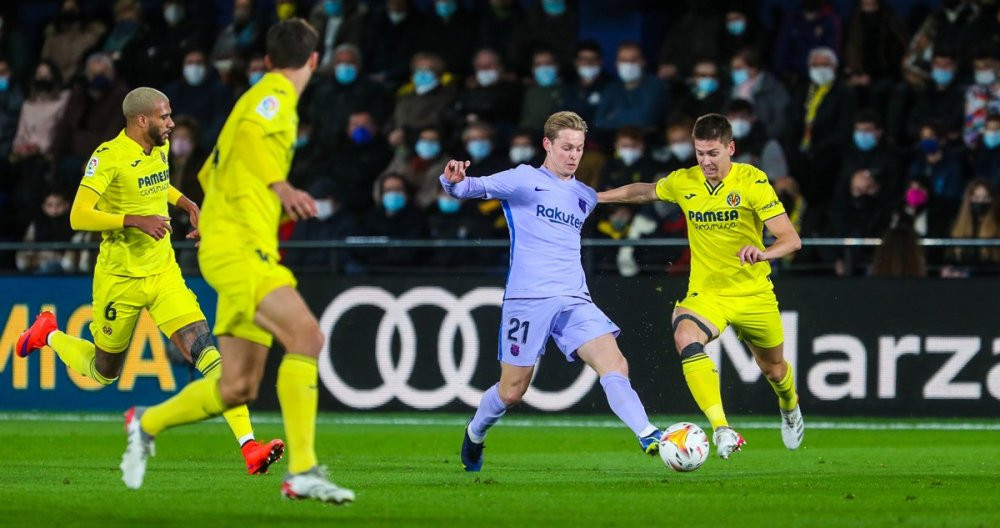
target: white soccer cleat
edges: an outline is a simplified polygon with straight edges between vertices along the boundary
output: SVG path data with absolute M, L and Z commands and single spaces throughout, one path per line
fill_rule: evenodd
M 155 456 L 155 445 L 152 437 L 143 433 L 140 427 L 140 418 L 144 411 L 145 407 L 131 407 L 125 414 L 125 424 L 127 436 L 127 447 L 119 467 L 122 472 L 122 480 L 129 489 L 139 489 L 143 482 L 148 457 Z
M 311 499 L 334 504 L 342 504 L 354 501 L 355 495 L 352 490 L 339 487 L 327 478 L 325 467 L 315 467 L 304 473 L 286 475 L 281 490 L 283 496 L 290 499 Z
M 801 444 L 804 434 L 804 422 L 799 404 L 791 411 L 780 410 L 782 420 L 781 427 L 781 434 L 784 445 L 790 450 L 797 449 Z
M 740 450 L 746 443 L 742 436 L 732 428 L 727 426 L 721 426 L 714 431 L 713 442 L 716 446 L 718 456 L 727 461 L 731 454 Z

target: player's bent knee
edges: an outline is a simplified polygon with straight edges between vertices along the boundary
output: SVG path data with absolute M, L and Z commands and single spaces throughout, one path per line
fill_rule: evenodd
M 288 351 L 312 357 L 317 357 L 325 343 L 325 337 L 321 331 L 318 324 L 311 322 L 310 323 L 301 325 L 296 330 L 293 338 L 294 342 Z
M 526 387 L 516 386 L 502 386 L 498 388 L 498 394 L 500 399 L 506 407 L 511 407 L 517 405 L 522 401 L 524 393 L 526 392 Z
M 220 388 L 220 395 L 224 403 L 229 407 L 252 403 L 257 398 L 258 390 L 257 384 L 253 383 L 249 380 L 240 379 L 226 382 L 220 381 L 219 390 Z

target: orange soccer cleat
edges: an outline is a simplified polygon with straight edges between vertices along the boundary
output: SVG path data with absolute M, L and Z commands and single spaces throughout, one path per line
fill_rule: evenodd
M 246 462 L 248 474 L 266 474 L 270 465 L 279 461 L 283 456 L 285 445 L 281 439 L 275 439 L 263 444 L 255 440 L 251 440 L 247 442 L 242 446 L 241 450 Z
M 47 345 L 47 339 L 50 333 L 58 329 L 55 317 L 53 313 L 48 311 L 43 311 L 38 316 L 32 326 L 25 330 L 18 339 L 15 346 L 15 353 L 20 357 L 26 357 L 36 350 L 41 348 Z

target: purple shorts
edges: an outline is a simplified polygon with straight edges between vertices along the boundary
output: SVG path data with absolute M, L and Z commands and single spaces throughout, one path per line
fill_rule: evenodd
M 581 345 L 605 334 L 619 335 L 620 329 L 591 301 L 573 297 L 551 297 L 532 299 L 507 299 L 503 301 L 498 358 L 502 362 L 517 366 L 534 366 L 544 352 L 548 337 L 552 337 L 556 344 L 570 362 L 577 359 L 576 351 Z

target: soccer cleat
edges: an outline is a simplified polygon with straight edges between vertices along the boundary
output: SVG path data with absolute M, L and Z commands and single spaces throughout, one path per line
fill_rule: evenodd
M 644 437 L 640 437 L 638 440 L 641 448 L 643 452 L 651 456 L 657 455 L 659 450 L 659 444 L 664 433 L 658 429 L 652 433 Z
M 473 442 L 468 433 L 468 426 L 464 431 L 464 437 L 461 452 L 461 458 L 465 471 L 470 472 L 477 472 L 481 470 L 483 462 L 483 450 L 485 447 L 485 443 L 477 443 Z
M 284 442 L 280 439 L 275 439 L 263 445 L 255 440 L 251 440 L 245 443 L 241 449 L 243 455 L 246 462 L 248 474 L 267 474 L 269 466 L 277 462 L 282 458 L 285 446 Z
M 15 346 L 15 353 L 20 357 L 26 357 L 35 351 L 47 345 L 47 339 L 50 333 L 58 329 L 55 317 L 53 313 L 48 311 L 43 311 L 37 317 L 34 323 L 26 330 L 21 335 L 18 339 Z
M 127 447 L 119 467 L 122 472 L 122 479 L 127 487 L 131 489 L 139 489 L 143 482 L 148 457 L 155 456 L 155 447 L 153 437 L 143 432 L 140 426 L 140 419 L 146 407 L 132 407 L 125 412 L 125 427 L 127 435 Z
M 715 430 L 713 437 L 713 442 L 716 446 L 718 456 L 723 459 L 728 460 L 731 454 L 740 450 L 746 443 L 742 436 L 732 428 L 727 426 L 721 426 Z
M 804 422 L 799 404 L 791 411 L 780 410 L 782 420 L 781 427 L 781 434 L 783 442 L 786 448 L 793 450 L 798 448 L 803 440 L 804 432 Z
M 306 472 L 297 474 L 287 474 L 282 485 L 281 492 L 283 497 L 291 499 L 311 499 L 334 504 L 342 504 L 355 501 L 355 493 L 351 490 L 339 487 L 327 478 L 325 467 L 315 467 Z

